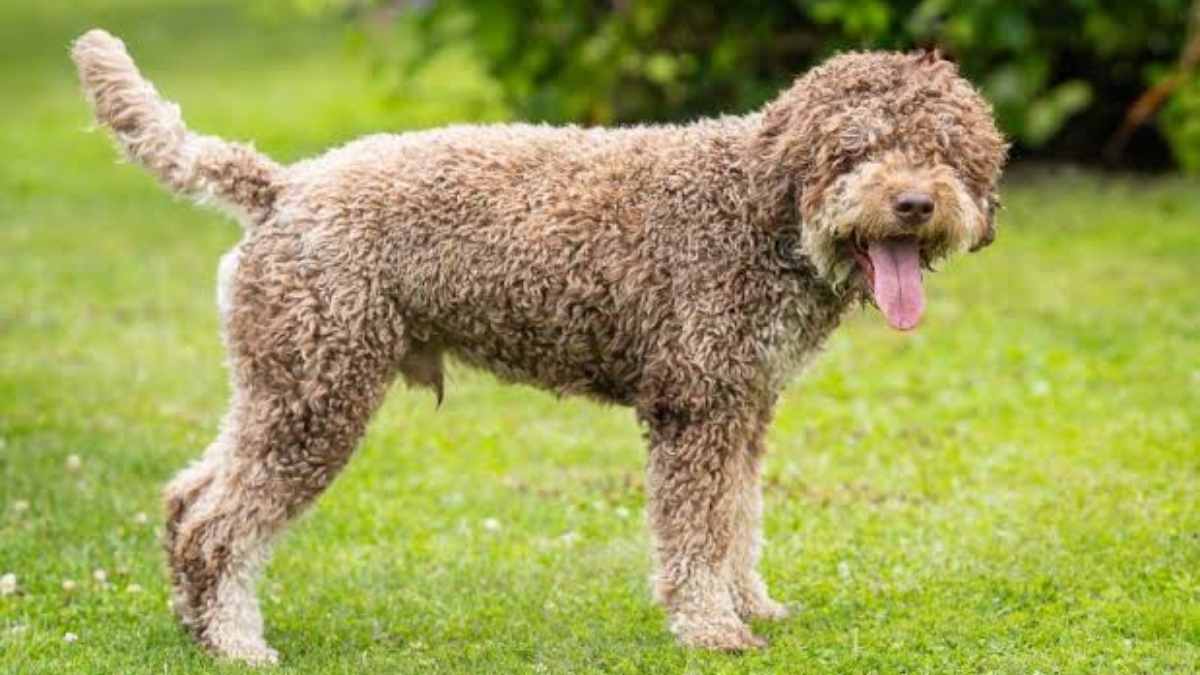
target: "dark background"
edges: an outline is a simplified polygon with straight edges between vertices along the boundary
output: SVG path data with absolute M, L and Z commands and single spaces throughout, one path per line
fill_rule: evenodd
M 1200 3 L 1192 0 L 1070 0 L 1002 2 L 998 0 L 840 0 L 704 3 L 681 0 L 581 2 L 534 0 L 523 2 L 440 0 L 421 2 L 391 0 L 335 4 L 367 37 L 380 75 L 394 77 L 397 89 L 446 51 L 469 49 L 499 86 L 516 119 L 601 124 L 683 120 L 723 112 L 743 112 L 761 105 L 798 74 L 835 52 L 856 49 L 936 49 L 955 60 L 993 102 L 1002 127 L 1014 142 L 1014 157 L 1079 162 L 1127 169 L 1200 171 L 1200 79 L 1195 68 L 1200 57 Z

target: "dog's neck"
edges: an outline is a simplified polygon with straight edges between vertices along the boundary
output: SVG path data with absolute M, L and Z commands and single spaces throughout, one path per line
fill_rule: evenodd
M 821 273 L 805 249 L 804 227 L 798 203 L 800 182 L 775 171 L 763 172 L 764 165 L 753 156 L 761 131 L 761 114 L 698 121 L 666 132 L 679 134 L 678 147 L 687 148 L 685 157 L 673 157 L 669 172 L 684 164 L 692 169 L 693 181 L 712 193 L 698 202 L 695 191 L 676 188 L 654 195 L 660 208 L 664 198 L 676 202 L 669 208 L 707 232 L 684 237 L 680 242 L 710 244 L 733 256 L 745 256 L 743 278 L 748 282 L 743 295 L 754 299 L 737 307 L 763 341 L 771 373 L 771 387 L 776 391 L 795 375 L 835 329 L 861 294 L 854 288 L 837 288 Z M 735 207 L 739 212 L 728 212 L 710 220 L 703 212 L 707 208 Z M 745 228 L 738 232 L 706 231 L 712 228 Z M 718 266 L 734 262 L 713 262 Z
M 756 112 L 736 118 L 740 133 L 731 160 L 737 168 L 729 173 L 739 177 L 745 212 L 744 221 L 750 227 L 767 235 L 777 264 L 787 273 L 806 278 L 806 287 L 837 298 L 839 302 L 849 305 L 858 295 L 852 290 L 840 287 L 820 272 L 806 246 L 805 227 L 802 216 L 801 203 L 803 177 L 763 161 L 764 135 L 770 133 L 764 126 L 764 114 Z

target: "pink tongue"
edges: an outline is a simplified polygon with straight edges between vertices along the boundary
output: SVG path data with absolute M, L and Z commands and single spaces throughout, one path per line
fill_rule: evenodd
M 890 326 L 899 330 L 910 330 L 918 325 L 924 309 L 924 297 L 921 277 L 919 249 L 917 241 L 913 239 L 890 239 L 869 242 L 868 253 L 874 270 L 873 289 L 876 303 L 885 315 Z

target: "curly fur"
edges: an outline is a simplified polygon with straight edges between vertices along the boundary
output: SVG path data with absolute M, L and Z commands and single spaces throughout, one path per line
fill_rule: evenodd
M 345 463 L 394 376 L 442 395 L 444 354 L 518 382 L 633 407 L 649 438 L 648 515 L 655 551 L 654 593 L 668 613 L 672 629 L 685 644 L 733 651 L 763 645 L 744 620 L 785 617 L 755 569 L 760 548 L 763 441 L 780 389 L 817 351 L 851 305 L 870 298 L 851 249 L 864 240 L 905 234 L 919 238 L 924 262 L 991 241 L 996 184 L 1007 152 L 987 105 L 950 63 L 928 54 L 857 53 L 839 56 L 802 77 L 760 113 L 668 126 L 598 129 L 520 125 L 468 126 L 364 138 L 311 160 L 283 167 L 247 147 L 192 133 L 140 75 L 119 40 L 95 29 L 76 41 L 72 55 L 99 121 L 111 129 L 124 152 L 175 191 L 230 208 L 246 227 L 244 239 L 220 262 L 218 300 L 235 393 L 220 435 L 200 460 L 166 486 L 167 548 L 178 615 L 200 643 L 221 655 L 264 664 L 278 659 L 265 642 L 253 584 L 274 534 L 324 490 Z M 889 210 L 896 193 L 916 188 L 932 195 L 936 215 L 917 229 L 903 227 Z

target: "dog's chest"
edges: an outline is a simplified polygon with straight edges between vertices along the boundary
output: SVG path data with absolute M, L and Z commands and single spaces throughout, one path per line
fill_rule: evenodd
M 777 305 L 758 328 L 756 337 L 763 348 L 766 373 L 771 389 L 778 392 L 802 372 L 815 358 L 832 332 L 838 325 L 849 303 L 807 278 L 784 279 L 782 293 Z

